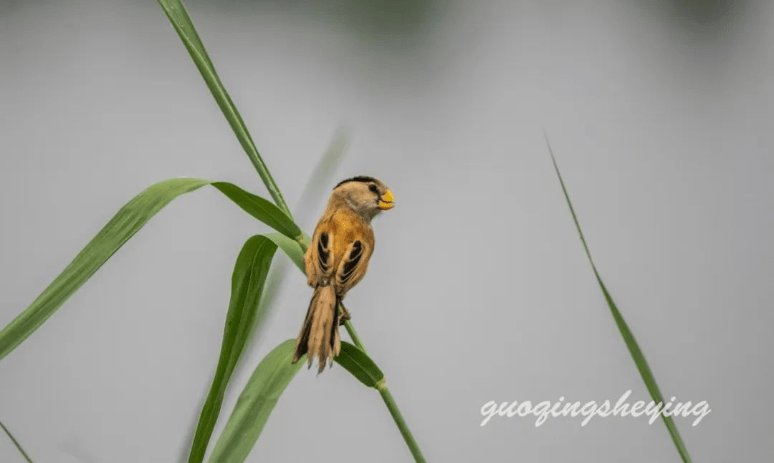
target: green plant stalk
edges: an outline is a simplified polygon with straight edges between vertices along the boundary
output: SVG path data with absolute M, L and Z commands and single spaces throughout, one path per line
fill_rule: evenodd
M 354 328 L 350 320 L 346 320 L 345 323 L 345 327 L 348 333 L 356 346 L 365 352 L 367 352 L 362 342 Z
M 391 414 L 414 458 L 417 463 L 425 463 L 426 461 L 415 439 L 403 417 L 393 397 L 383 380 L 377 387 L 378 390 L 384 402 Z
M 292 214 L 260 154 L 241 116 L 221 81 L 195 29 L 185 6 L 180 0 L 157 0 L 188 51 L 205 82 L 236 136 L 240 144 L 251 161 L 276 204 L 288 217 L 293 218 Z
M 426 461 L 417 442 L 414 437 L 400 411 L 399 408 L 387 386 L 384 379 L 377 385 L 377 389 L 401 433 L 412 455 L 417 463 L 425 463 Z M 350 320 L 345 321 L 345 327 L 356 346 L 365 352 L 367 352 L 360 338 Z
M 26 453 L 19 443 L 0 420 L 0 426 L 21 454 L 28 463 L 33 463 L 29 456 Z

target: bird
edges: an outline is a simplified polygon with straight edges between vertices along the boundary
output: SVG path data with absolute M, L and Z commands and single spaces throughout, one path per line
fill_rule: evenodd
M 333 189 L 325 210 L 316 227 L 309 246 L 303 257 L 307 282 L 314 290 L 303 324 L 297 338 L 292 363 L 296 363 L 306 353 L 309 369 L 314 359 L 318 359 L 318 375 L 339 354 L 341 345 L 339 325 L 350 319 L 350 315 L 342 303 L 345 296 L 365 275 L 375 244 L 374 232 L 370 222 L 380 212 L 394 208 L 394 193 L 381 181 L 371 176 L 357 176 L 340 181 Z

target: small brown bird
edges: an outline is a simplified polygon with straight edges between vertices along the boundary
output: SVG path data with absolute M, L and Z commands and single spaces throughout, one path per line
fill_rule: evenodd
M 314 358 L 318 357 L 318 371 L 322 372 L 325 367 L 340 351 L 339 325 L 351 317 L 342 304 L 343 297 L 364 277 L 375 243 L 371 221 L 380 211 L 394 208 L 394 198 L 392 192 L 380 180 L 367 176 L 359 176 L 342 181 L 334 188 L 324 213 L 317 225 L 311 243 L 304 256 L 304 261 L 308 283 L 314 290 L 304 323 L 297 338 L 293 363 L 297 362 L 304 354 L 308 354 L 308 363 L 310 367 Z M 338 308 L 340 304 L 342 309 L 340 318 Z

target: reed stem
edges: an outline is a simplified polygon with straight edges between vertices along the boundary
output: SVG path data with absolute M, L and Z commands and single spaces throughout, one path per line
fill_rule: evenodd
M 427 463 L 416 440 L 410 430 L 394 398 L 386 385 L 385 379 L 377 385 L 377 389 L 401 433 L 412 455 L 417 463 Z M 355 345 L 362 350 L 367 353 L 362 341 L 353 326 L 350 320 L 346 320 L 345 326 Z

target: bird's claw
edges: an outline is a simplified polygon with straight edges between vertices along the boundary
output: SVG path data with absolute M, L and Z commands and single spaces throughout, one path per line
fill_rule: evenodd
M 339 316 L 339 324 L 340 326 L 345 324 L 346 322 L 347 321 L 351 319 L 351 317 L 347 309 L 342 305 L 341 306 L 341 312 Z

